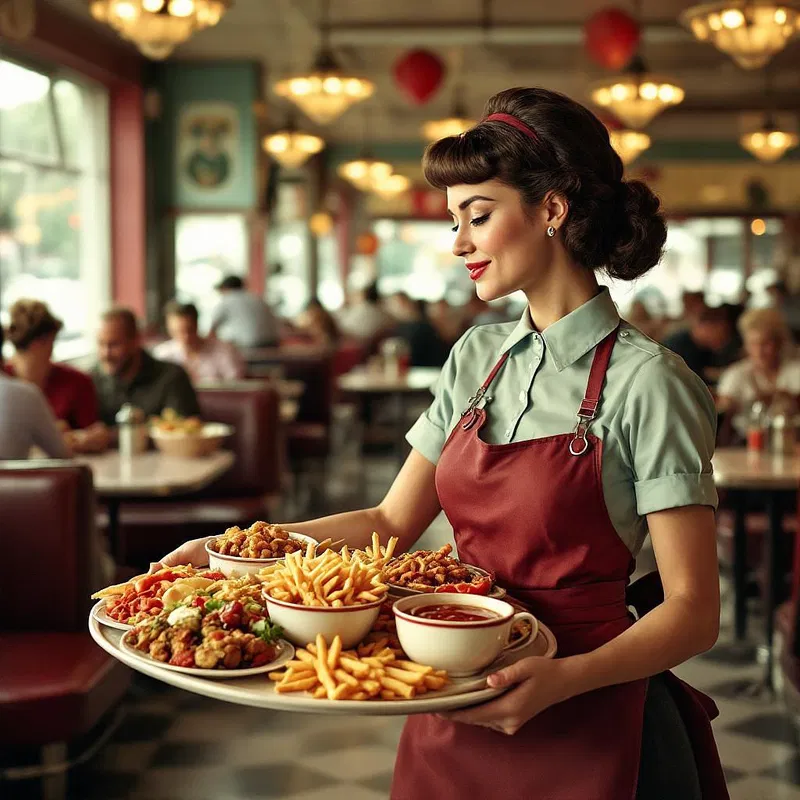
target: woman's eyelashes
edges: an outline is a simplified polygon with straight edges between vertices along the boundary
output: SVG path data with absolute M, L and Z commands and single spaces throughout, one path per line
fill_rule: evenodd
M 487 214 L 480 216 L 470 220 L 470 225 L 476 227 L 483 224 L 489 219 L 490 215 L 488 212 Z M 450 230 L 454 233 L 458 233 L 458 225 L 456 225 Z

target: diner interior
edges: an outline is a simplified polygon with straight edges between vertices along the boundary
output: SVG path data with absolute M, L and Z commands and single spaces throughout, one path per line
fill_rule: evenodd
M 454 248 L 446 196 L 425 183 L 420 162 L 427 143 L 471 128 L 492 93 L 515 86 L 542 86 L 590 106 L 606 126 L 629 178 L 645 181 L 662 200 L 668 227 L 664 257 L 646 276 L 628 284 L 599 275 L 624 319 L 681 356 L 707 385 L 717 403 L 716 516 L 723 619 L 718 644 L 675 670 L 719 705 L 714 727 L 731 798 L 738 800 L 800 800 L 800 542 L 797 519 L 800 455 L 794 452 L 800 414 L 800 3 L 790 0 L 721 0 L 700 7 L 681 0 L 582 0 L 562 5 L 511 0 L 407 0 L 397 6 L 365 0 L 0 0 L 0 310 L 3 375 L 0 379 L 0 797 L 84 800 L 386 800 L 404 716 L 304 713 L 225 702 L 130 669 L 96 641 L 103 626 L 88 621 L 95 591 L 142 574 L 182 542 L 262 521 L 281 525 L 380 503 L 410 450 L 404 435 L 427 406 L 452 346 L 471 326 L 516 321 L 525 310 L 524 295 L 482 302 Z M 434 550 L 453 543 L 453 528 L 442 513 L 414 547 Z M 637 576 L 656 567 L 647 542 L 637 558 Z

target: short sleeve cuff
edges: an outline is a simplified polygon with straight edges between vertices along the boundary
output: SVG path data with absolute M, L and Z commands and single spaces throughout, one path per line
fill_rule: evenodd
M 423 413 L 418 419 L 406 435 L 406 439 L 410 445 L 434 465 L 437 463 L 446 439 L 445 431 L 437 426 Z
M 718 498 L 712 474 L 708 473 L 699 474 L 678 474 L 635 482 L 634 486 L 637 503 L 637 513 L 642 516 L 653 512 L 692 505 L 703 505 L 717 508 Z

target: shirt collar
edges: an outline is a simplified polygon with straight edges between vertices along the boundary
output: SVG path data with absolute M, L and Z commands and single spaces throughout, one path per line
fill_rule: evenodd
M 601 287 L 601 291 L 591 299 L 544 330 L 542 337 L 556 368 L 559 372 L 569 367 L 598 344 L 619 325 L 620 317 L 606 287 Z M 529 336 L 537 332 L 530 315 L 527 305 L 519 321 L 500 349 L 501 355 Z

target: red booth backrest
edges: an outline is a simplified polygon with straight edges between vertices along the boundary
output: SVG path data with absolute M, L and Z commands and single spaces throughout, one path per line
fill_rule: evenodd
M 91 473 L 88 467 L 62 462 L 0 462 L 0 541 L 3 547 L 3 563 L 0 578 L 0 630 L 68 632 L 85 630 L 99 559 L 94 525 L 95 503 Z
M 254 382 L 252 388 L 237 387 L 213 389 L 201 389 L 197 392 L 203 418 L 210 421 L 227 423 L 234 427 L 235 433 L 223 446 L 235 452 L 236 460 L 233 468 L 203 494 L 207 496 L 252 496 L 276 493 L 281 488 L 282 438 L 279 397 L 275 390 L 264 382 Z

